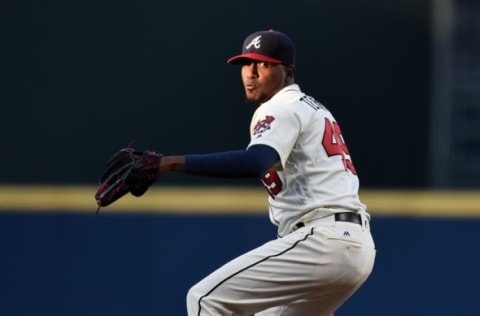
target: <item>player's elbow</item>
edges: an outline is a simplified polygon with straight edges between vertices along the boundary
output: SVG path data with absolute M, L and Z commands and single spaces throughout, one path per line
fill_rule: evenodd
M 280 158 L 276 150 L 269 146 L 265 145 L 254 145 L 247 150 L 249 153 L 251 159 L 252 159 L 256 175 L 260 177 L 264 176 L 267 171 L 275 164 L 280 160 Z

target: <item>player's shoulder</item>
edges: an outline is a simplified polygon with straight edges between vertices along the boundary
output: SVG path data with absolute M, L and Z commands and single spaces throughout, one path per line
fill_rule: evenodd
M 315 111 L 320 110 L 328 111 L 328 109 L 317 99 L 311 95 L 307 93 L 303 92 L 297 84 L 293 84 L 286 87 L 279 92 L 282 97 L 283 101 L 287 101 L 286 104 L 292 103 L 312 109 Z
M 261 105 L 265 108 L 283 108 L 287 110 L 293 110 L 292 105 L 298 103 L 304 94 L 300 89 L 300 88 L 297 84 L 293 84 L 283 88 L 279 91 L 269 100 Z
M 278 114 L 286 116 L 293 115 L 303 117 L 306 119 L 311 119 L 313 113 L 317 113 L 313 116 L 320 116 L 329 115 L 328 109 L 319 101 L 315 98 L 303 92 L 297 84 L 292 84 L 284 88 L 268 101 L 261 105 L 262 111 L 274 112 Z

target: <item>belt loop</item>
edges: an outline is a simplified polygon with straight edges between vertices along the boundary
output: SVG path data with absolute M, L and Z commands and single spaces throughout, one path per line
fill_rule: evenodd
M 360 212 L 362 230 L 365 231 L 369 231 L 369 221 L 366 215 L 364 214 L 366 213 Z

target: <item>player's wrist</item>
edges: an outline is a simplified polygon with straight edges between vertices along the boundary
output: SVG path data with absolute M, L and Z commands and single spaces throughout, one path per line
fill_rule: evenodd
M 163 175 L 172 172 L 181 172 L 185 171 L 185 156 L 162 156 L 159 162 L 159 166 L 158 173 L 159 175 Z

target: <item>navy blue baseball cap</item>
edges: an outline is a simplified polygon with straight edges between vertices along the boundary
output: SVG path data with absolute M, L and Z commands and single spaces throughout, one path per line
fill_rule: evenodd
M 249 60 L 278 64 L 293 65 L 295 64 L 295 46 L 292 40 L 285 34 L 281 32 L 272 30 L 266 31 L 258 31 L 248 36 L 243 43 L 242 54 L 234 56 L 228 59 L 227 63 L 232 64 L 241 64 Z

